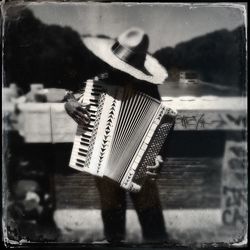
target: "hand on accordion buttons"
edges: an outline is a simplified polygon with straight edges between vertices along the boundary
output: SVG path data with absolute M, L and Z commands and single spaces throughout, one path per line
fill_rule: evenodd
M 84 125 L 89 124 L 90 120 L 90 116 L 88 110 L 87 112 L 88 106 L 89 105 L 79 103 L 75 97 L 74 96 L 72 92 L 67 92 L 65 96 L 66 103 L 65 104 L 65 109 L 69 116 L 71 116 L 74 120 L 76 122 L 80 125 Z
M 155 159 L 155 165 L 151 166 L 147 166 L 147 170 L 146 174 L 150 177 L 151 180 L 155 180 L 156 176 L 157 178 L 157 173 L 159 168 L 163 162 L 163 160 L 161 156 L 159 154 Z

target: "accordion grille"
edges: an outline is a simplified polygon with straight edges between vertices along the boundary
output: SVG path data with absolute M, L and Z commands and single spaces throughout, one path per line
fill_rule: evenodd
M 139 92 L 126 91 L 124 95 L 124 102 L 122 102 L 116 126 L 110 151 L 111 152 L 109 158 L 107 162 L 107 167 L 105 173 L 106 176 L 119 182 L 121 181 L 135 154 L 156 112 L 160 104 L 161 103 L 154 99 L 149 96 Z

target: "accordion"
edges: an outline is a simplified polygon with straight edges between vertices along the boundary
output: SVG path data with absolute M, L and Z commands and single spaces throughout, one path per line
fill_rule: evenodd
M 155 160 L 160 151 L 175 120 L 176 112 L 166 107 L 158 100 L 140 91 L 129 88 L 108 85 L 100 81 L 88 80 L 83 90 L 83 92 L 79 100 L 80 103 L 87 103 L 90 116 L 90 123 L 85 126 L 78 126 L 73 145 L 69 166 L 80 171 L 88 172 L 93 175 L 111 179 L 119 184 L 123 188 L 131 192 L 139 192 L 146 176 L 147 166 L 151 166 L 155 164 Z

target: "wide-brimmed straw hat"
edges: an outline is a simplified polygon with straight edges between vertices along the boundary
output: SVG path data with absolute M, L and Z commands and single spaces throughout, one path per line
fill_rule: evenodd
M 123 33 L 116 39 L 105 38 L 99 37 L 87 37 L 83 38 L 83 42 L 88 49 L 96 56 L 114 68 L 129 74 L 137 79 L 149 82 L 155 84 L 162 84 L 168 76 L 166 69 L 152 56 L 148 52 L 149 39 L 147 34 L 139 28 L 135 28 L 133 27 Z

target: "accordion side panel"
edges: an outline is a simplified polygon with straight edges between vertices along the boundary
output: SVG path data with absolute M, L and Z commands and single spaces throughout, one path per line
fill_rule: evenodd
M 133 177 L 132 180 L 130 187 L 128 189 L 132 192 L 136 192 L 140 191 L 141 187 L 143 184 L 145 180 L 146 176 L 147 166 L 152 166 L 155 164 L 155 160 L 161 149 L 174 123 L 176 115 L 171 109 L 168 109 L 168 111 L 164 116 L 156 130 L 154 137 L 153 137 L 148 146 L 145 153 L 142 158 L 140 163 L 137 168 Z
M 124 89 L 120 88 L 117 90 L 114 89 L 113 94 L 114 94 L 115 98 L 111 98 L 110 101 L 110 108 L 106 110 L 108 110 L 108 115 L 106 119 L 105 127 L 102 128 L 102 124 L 100 124 L 100 129 L 104 130 L 103 132 L 103 136 L 101 142 L 101 146 L 98 158 L 97 169 L 97 173 L 99 176 L 103 176 L 105 169 L 106 169 L 108 157 L 110 153 L 112 141 L 114 136 L 115 126 L 116 128 L 117 118 L 118 116 L 121 103 L 121 98 L 123 94 L 123 90 Z M 114 91 L 116 92 L 115 94 Z M 106 109 L 106 105 L 105 108 Z

